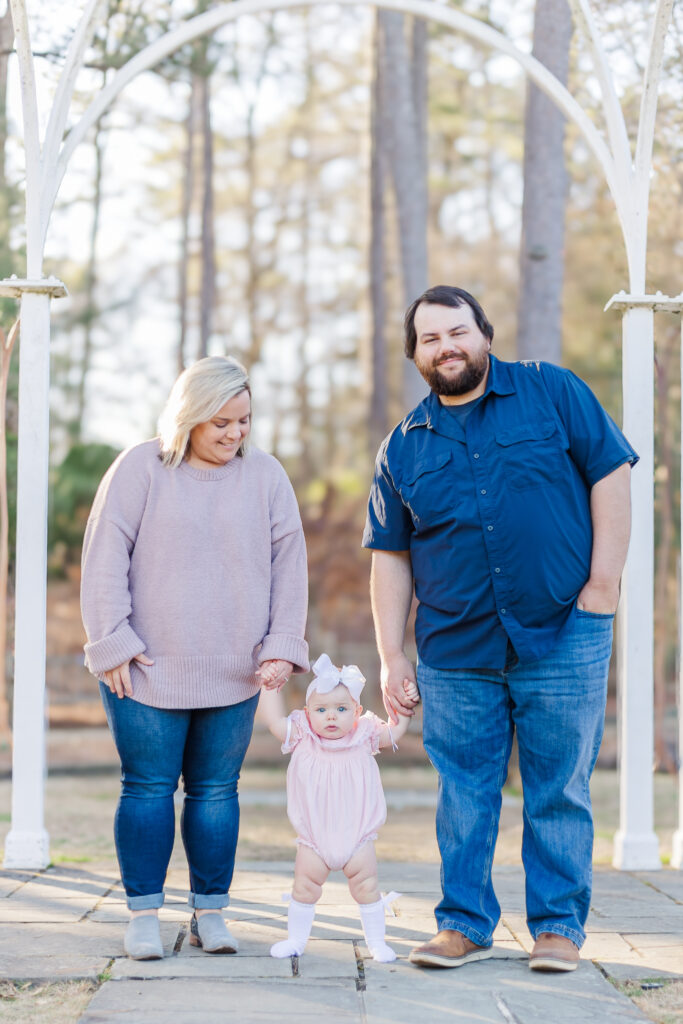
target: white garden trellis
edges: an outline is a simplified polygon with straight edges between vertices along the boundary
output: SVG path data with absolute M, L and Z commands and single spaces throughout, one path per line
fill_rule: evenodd
M 48 443 L 50 300 L 66 293 L 61 281 L 42 278 L 44 245 L 54 203 L 70 159 L 76 147 L 130 81 L 185 44 L 243 16 L 318 5 L 328 0 L 232 0 L 192 19 L 145 48 L 121 68 L 67 132 L 67 123 L 76 80 L 104 7 L 104 0 L 89 0 L 70 44 L 42 141 L 26 0 L 11 0 L 21 89 L 26 170 L 26 278 L 0 281 L 0 294 L 21 298 L 17 546 L 12 825 L 5 846 L 5 867 L 41 869 L 49 863 L 49 838 L 44 827 L 46 544 L 48 481 Z M 570 0 L 575 22 L 590 52 L 600 89 L 606 135 L 600 131 L 570 92 L 540 63 L 486 24 L 435 0 L 362 0 L 372 6 L 416 15 L 465 35 L 514 59 L 577 128 L 601 169 L 615 203 L 628 260 L 628 291 L 615 295 L 608 305 L 623 312 L 623 428 L 642 458 L 633 480 L 633 537 L 626 568 L 619 622 L 618 682 L 620 698 L 620 827 L 615 838 L 614 864 L 622 869 L 652 869 L 660 867 L 658 843 L 653 824 L 653 423 L 654 311 L 681 312 L 683 296 L 645 295 L 648 207 L 655 119 L 665 37 L 670 24 L 674 0 L 656 0 L 634 156 L 616 90 L 588 0 Z M 683 802 L 681 824 L 674 841 L 674 865 L 683 866 Z M 358 6 L 360 0 L 334 0 L 336 6 Z

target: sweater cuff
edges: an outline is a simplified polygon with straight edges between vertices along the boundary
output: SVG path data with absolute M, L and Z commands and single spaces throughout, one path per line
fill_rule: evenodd
M 286 634 L 268 634 L 263 639 L 261 648 L 258 654 L 258 663 L 261 664 L 265 661 L 276 659 L 289 661 L 293 664 L 295 673 L 304 673 L 309 671 L 308 648 L 306 641 L 299 637 Z
M 146 650 L 146 645 L 137 635 L 127 622 L 113 633 L 103 639 L 90 643 L 86 643 L 84 647 L 85 655 L 85 665 L 93 675 L 97 676 L 120 665 Z

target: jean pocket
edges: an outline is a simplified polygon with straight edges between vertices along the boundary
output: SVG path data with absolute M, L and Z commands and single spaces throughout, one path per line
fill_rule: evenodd
M 577 617 L 582 617 L 599 620 L 613 620 L 615 613 L 601 613 L 593 612 L 583 609 L 577 607 L 576 611 Z

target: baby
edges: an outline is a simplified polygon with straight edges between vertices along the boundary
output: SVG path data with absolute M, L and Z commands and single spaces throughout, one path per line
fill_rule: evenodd
M 379 749 L 391 745 L 405 733 L 410 718 L 400 715 L 398 725 L 392 727 L 371 712 L 364 713 L 359 700 L 365 680 L 357 666 L 335 667 L 325 653 L 313 664 L 314 679 L 307 689 L 305 709 L 293 711 L 288 717 L 281 717 L 278 699 L 273 691 L 262 690 L 260 708 L 270 730 L 282 743 L 282 753 L 292 753 L 287 773 L 287 813 L 298 837 L 292 894 L 288 912 L 288 938 L 272 946 L 270 955 L 280 958 L 302 954 L 310 935 L 317 903 L 330 870 L 344 870 L 352 897 L 358 902 L 367 946 L 375 961 L 394 961 L 396 954 L 385 942 L 384 900 L 380 897 L 374 843 L 378 829 L 386 821 L 386 805 L 375 755 Z M 406 694 L 416 701 L 420 698 L 415 684 L 405 684 Z M 269 683 L 268 668 L 261 671 L 262 680 Z

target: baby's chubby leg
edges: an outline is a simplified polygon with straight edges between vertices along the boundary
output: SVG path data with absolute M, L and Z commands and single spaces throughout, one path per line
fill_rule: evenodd
M 309 847 L 300 844 L 297 851 L 292 896 L 288 910 L 288 938 L 273 945 L 270 951 L 272 957 L 279 958 L 302 954 L 309 938 L 315 914 L 315 906 L 321 894 L 323 884 L 329 874 L 329 869 L 317 853 Z
M 377 863 L 374 843 L 370 841 L 364 844 L 349 860 L 343 869 L 349 883 L 349 888 L 352 896 L 360 905 L 375 903 L 380 897 L 377 873 Z
M 359 904 L 362 923 L 367 946 L 374 960 L 381 962 L 390 962 L 396 959 L 396 953 L 385 943 L 385 908 L 379 892 L 377 873 L 377 864 L 374 843 L 368 841 L 352 857 L 343 869 L 349 881 L 350 893 Z
M 329 874 L 330 870 L 317 852 L 307 845 L 300 843 L 297 848 L 294 871 L 294 882 L 292 892 L 293 898 L 302 903 L 316 904 L 322 892 L 322 887 Z

